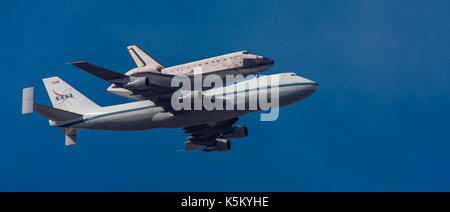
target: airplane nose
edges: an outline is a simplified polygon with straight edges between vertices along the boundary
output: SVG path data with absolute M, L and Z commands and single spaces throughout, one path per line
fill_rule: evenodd
M 317 89 L 319 86 L 320 85 L 316 82 L 306 78 L 298 76 L 299 78 L 299 82 L 305 84 L 305 85 L 309 85 Z
M 309 96 L 315 92 L 318 88 L 319 84 L 313 81 L 306 78 L 301 77 L 293 73 L 293 74 L 289 75 L 292 76 L 291 81 L 292 88 L 290 88 L 286 84 L 285 88 L 286 86 L 285 92 L 280 99 L 280 105 L 282 106 L 292 104 L 301 100 Z
M 318 89 L 319 85 L 319 84 L 313 81 L 311 85 L 313 90 L 316 91 Z
M 318 89 L 319 85 L 318 83 L 309 79 L 301 77 L 299 77 L 299 81 L 301 85 L 302 84 L 301 88 L 298 92 L 302 94 L 303 95 L 308 96 L 315 92 Z
M 308 96 L 315 92 L 318 89 L 319 85 L 318 83 L 312 82 L 311 84 L 307 84 L 304 88 L 303 90 L 304 90 L 303 92 L 307 93 Z

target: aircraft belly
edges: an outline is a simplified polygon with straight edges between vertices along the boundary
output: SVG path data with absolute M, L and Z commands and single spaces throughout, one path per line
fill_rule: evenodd
M 154 128 L 158 126 L 158 122 L 151 121 L 152 119 L 158 112 L 153 111 L 149 110 L 142 111 L 116 114 L 95 119 L 87 122 L 86 128 L 93 129 L 113 130 L 124 131 L 132 131 L 149 129 Z
M 194 111 L 177 114 L 170 119 L 165 120 L 160 122 L 161 127 L 168 128 L 180 128 L 198 125 L 208 123 L 212 123 L 238 117 L 247 114 L 251 112 L 247 111 L 238 111 L 234 110 L 228 111 L 229 110 L 212 111 L 208 111 L 205 110 L 201 111 Z

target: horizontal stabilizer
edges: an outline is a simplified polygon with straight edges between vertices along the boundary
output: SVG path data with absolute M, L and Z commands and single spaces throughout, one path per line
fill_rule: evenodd
M 28 88 L 24 88 L 23 90 L 22 107 L 22 114 L 29 114 L 33 112 L 34 93 L 34 87 L 30 87 Z
M 36 103 L 34 103 L 34 87 L 31 87 L 23 89 L 22 110 L 22 114 L 29 114 L 33 112 L 34 111 L 38 112 L 39 114 L 53 121 L 59 122 L 73 120 L 82 119 L 83 117 L 82 115 L 64 110 L 56 108 L 54 108 L 46 106 Z
M 72 63 L 69 63 L 81 69 L 98 77 L 107 81 L 110 81 L 123 78 L 127 78 L 129 77 L 125 75 L 99 66 L 92 64 L 88 62 L 76 62 Z
M 64 121 L 82 119 L 82 115 L 63 110 L 46 106 L 40 104 L 34 103 L 34 110 L 43 116 L 53 121 L 60 122 Z

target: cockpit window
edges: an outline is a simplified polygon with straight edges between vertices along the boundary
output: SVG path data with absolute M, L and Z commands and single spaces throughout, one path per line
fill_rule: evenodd
M 248 51 L 244 51 L 243 54 L 249 54 L 249 52 Z
M 294 73 L 292 74 L 290 75 L 292 76 L 296 76 L 298 75 Z

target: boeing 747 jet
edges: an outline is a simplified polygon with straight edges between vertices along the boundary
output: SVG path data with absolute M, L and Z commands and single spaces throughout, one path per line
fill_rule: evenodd
M 242 51 L 175 66 L 166 67 L 136 45 L 127 48 L 137 66 L 124 74 L 101 67 L 87 62 L 76 62 L 71 64 L 112 84 L 106 89 L 111 93 L 135 100 L 135 102 L 103 107 L 96 104 L 57 76 L 43 79 L 47 91 L 53 107 L 45 106 L 34 102 L 34 88 L 30 87 L 23 90 L 22 114 L 28 114 L 35 111 L 49 119 L 50 126 L 61 128 L 65 135 L 65 145 L 77 144 L 77 133 L 82 129 L 112 130 L 119 131 L 132 131 L 159 128 L 183 128 L 186 134 L 190 134 L 186 142 L 185 150 L 197 150 L 202 149 L 208 152 L 223 152 L 231 149 L 230 138 L 243 138 L 248 136 L 248 130 L 246 126 L 235 125 L 240 116 L 253 112 L 281 107 L 300 101 L 315 92 L 318 87 L 317 83 L 293 73 L 287 73 L 268 75 L 259 75 L 274 65 L 273 60 L 262 56 L 252 54 L 247 51 Z M 201 103 L 209 102 L 216 107 L 207 107 L 203 105 L 199 108 L 177 108 L 174 104 L 182 105 L 189 102 L 189 106 L 196 102 L 199 98 Z M 246 78 L 227 83 L 223 85 L 217 85 L 217 81 L 225 80 L 229 76 L 241 75 Z M 277 102 L 269 108 L 262 108 L 261 97 L 267 97 L 266 102 Z M 196 78 L 201 80 L 200 88 L 195 86 Z M 204 83 L 211 79 L 215 79 L 214 83 Z M 184 83 L 173 83 L 177 78 Z M 191 82 L 194 86 L 182 87 Z

